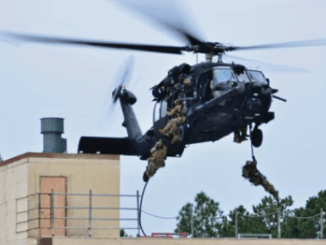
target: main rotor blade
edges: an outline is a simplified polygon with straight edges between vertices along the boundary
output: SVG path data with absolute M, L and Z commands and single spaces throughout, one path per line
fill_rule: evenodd
M 31 42 L 53 44 L 75 45 L 82 46 L 90 46 L 104 48 L 114 48 L 134 50 L 153 52 L 161 53 L 176 54 L 180 54 L 188 48 L 186 47 L 167 46 L 159 45 L 133 44 L 97 41 L 86 40 L 70 39 L 54 37 L 46 36 L 33 35 L 17 33 L 9 32 L 0 32 L 0 36 L 4 36 L 5 38 L 9 40 L 11 39 L 16 41 Z
M 192 45 L 198 45 L 204 42 L 198 36 L 197 31 L 194 30 L 195 23 L 189 19 L 189 16 L 194 16 L 188 11 L 186 15 L 182 13 L 183 8 L 177 4 L 177 0 L 144 0 L 140 1 L 134 0 L 119 0 L 118 2 L 129 8 L 134 10 L 151 20 L 185 37 L 188 42 Z
M 318 39 L 301 41 L 287 42 L 282 43 L 266 44 L 261 45 L 245 46 L 240 46 L 230 47 L 229 51 L 244 50 L 255 50 L 264 49 L 283 48 L 303 47 L 319 46 L 323 46 L 326 45 L 326 38 L 322 38 L 324 39 Z

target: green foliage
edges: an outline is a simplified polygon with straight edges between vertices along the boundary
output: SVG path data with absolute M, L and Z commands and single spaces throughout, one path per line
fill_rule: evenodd
M 3 160 L 1 156 L 1 152 L 0 154 L 0 162 L 3 162 Z
M 266 229 L 266 233 L 268 234 L 272 234 L 273 237 L 276 238 L 278 234 L 277 227 L 277 209 L 279 206 L 280 210 L 280 218 L 281 222 L 290 212 L 289 207 L 293 205 L 293 201 L 291 196 L 289 196 L 283 199 L 279 199 L 279 205 L 275 200 L 275 199 L 270 196 L 268 197 L 264 197 L 261 202 L 261 203 L 256 206 L 253 206 L 253 210 L 255 215 L 260 216 L 264 216 L 261 218 Z M 272 213 L 275 213 L 271 215 L 268 215 Z
M 210 198 L 203 192 L 200 193 L 195 196 L 195 205 L 193 215 L 193 219 L 194 237 L 218 237 L 218 232 L 221 227 L 222 217 L 222 213 L 219 208 L 219 203 Z M 187 234 L 191 234 L 191 216 L 193 204 L 187 202 L 182 208 L 177 219 L 179 220 L 175 232 L 179 233 L 180 232 L 186 232 Z
M 219 204 L 202 192 L 198 194 L 195 199 L 195 204 L 193 217 L 194 225 L 194 237 L 235 237 L 236 213 L 237 209 L 238 229 L 238 233 L 245 234 L 272 234 L 273 239 L 278 237 L 277 208 L 280 208 L 281 238 L 317 238 L 317 232 L 320 228 L 320 215 L 321 209 L 326 210 L 326 190 L 319 192 L 317 196 L 311 197 L 307 200 L 305 207 L 303 207 L 291 210 L 290 208 L 293 204 L 293 200 L 291 196 L 279 200 L 279 203 L 270 196 L 265 196 L 257 206 L 253 205 L 253 212 L 251 213 L 245 209 L 242 205 L 231 211 L 227 216 L 222 216 L 223 212 L 219 208 Z M 191 211 L 194 204 L 188 203 L 182 207 L 179 214 L 176 232 L 182 232 L 191 233 Z M 326 212 L 323 218 L 324 226 L 323 231 L 324 237 L 326 233 Z M 310 217 L 315 216 L 314 218 L 304 219 L 299 219 L 296 217 Z
M 120 229 L 120 237 L 128 237 L 128 236 L 124 229 Z
M 287 237 L 296 238 L 316 238 L 317 228 L 320 222 L 320 215 L 321 208 L 326 211 L 326 191 L 320 191 L 317 196 L 311 197 L 307 200 L 305 208 L 299 208 L 292 211 L 284 220 L 282 226 L 282 237 L 287 238 Z M 308 219 L 298 219 L 294 217 L 308 217 L 318 215 L 314 218 Z M 326 229 L 324 226 L 323 233 L 326 234 Z M 324 223 L 325 221 L 325 215 L 324 217 Z
M 223 237 L 235 237 L 236 215 L 236 211 L 237 209 L 238 221 L 238 233 L 259 234 L 266 233 L 266 227 L 264 226 L 263 219 L 258 217 L 256 217 L 248 212 L 241 204 L 239 207 L 232 211 L 230 211 L 229 216 L 228 214 L 229 219 L 225 216 L 223 216 L 222 229 L 221 227 L 220 236 Z

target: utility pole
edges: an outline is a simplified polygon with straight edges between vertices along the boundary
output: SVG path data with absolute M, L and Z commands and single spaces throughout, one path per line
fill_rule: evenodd
M 193 205 L 191 205 L 191 230 L 192 238 L 194 238 L 194 229 L 193 214 Z
M 238 238 L 238 212 L 236 208 L 235 213 L 235 238 Z
M 277 219 L 278 225 L 278 237 L 280 240 L 281 236 L 281 232 L 280 219 L 280 209 L 278 206 L 277 211 L 277 217 L 278 221 Z
M 320 229 L 321 227 L 320 234 L 320 239 L 323 239 L 323 208 L 321 208 L 320 217 Z

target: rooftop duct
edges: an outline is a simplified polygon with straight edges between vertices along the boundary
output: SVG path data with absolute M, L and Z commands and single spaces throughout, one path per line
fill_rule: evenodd
M 62 118 L 41 118 L 41 134 L 43 134 L 43 153 L 66 153 L 67 151 L 67 143 L 66 139 L 61 138 L 61 134 L 65 133 L 64 132 L 64 119 Z

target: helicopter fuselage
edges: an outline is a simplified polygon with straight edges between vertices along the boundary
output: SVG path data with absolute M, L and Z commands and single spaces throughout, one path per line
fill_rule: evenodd
M 133 155 L 140 156 L 141 160 L 146 160 L 150 155 L 150 150 L 160 138 L 168 148 L 168 157 L 182 156 L 186 145 L 218 140 L 249 125 L 255 123 L 255 128 L 274 119 L 274 113 L 269 111 L 272 100 L 272 96 L 277 90 L 271 88 L 268 81 L 261 71 L 247 70 L 243 65 L 204 62 L 193 66 L 182 64 L 171 69 L 166 77 L 157 85 L 152 88 L 155 102 L 153 114 L 153 125 L 146 133 L 142 134 L 132 107 L 136 100 L 136 96 L 131 92 L 121 87 L 115 90 L 113 95 L 115 99 L 119 99 L 124 117 L 123 126 L 127 128 L 128 138 L 115 138 L 81 137 L 78 152 L 91 153 Z M 159 130 L 165 127 L 172 118 L 166 113 L 173 109 L 176 98 L 183 103 L 183 114 L 187 120 L 179 127 L 179 142 L 171 145 L 171 140 L 162 135 Z M 181 79 L 187 77 L 189 84 L 185 85 Z
M 173 100 L 178 99 L 183 102 L 184 112 L 187 119 L 186 123 L 180 127 L 180 132 L 181 142 L 186 145 L 191 144 L 218 140 L 231 133 L 252 123 L 256 123 L 257 128 L 261 123 L 266 123 L 274 118 L 274 113 L 269 112 L 272 100 L 272 95 L 276 91 L 270 88 L 268 79 L 265 78 L 262 72 L 258 71 L 248 70 L 244 67 L 240 65 L 219 63 L 201 63 L 190 68 L 187 75 L 191 81 L 192 96 L 184 97 L 181 84 L 179 89 L 175 82 L 170 94 L 158 97 L 153 114 L 155 137 L 159 138 L 160 136 L 158 129 L 162 128 L 171 119 L 165 114 L 172 104 Z M 164 82 L 153 88 L 157 90 L 153 94 L 163 87 L 163 91 L 167 90 L 164 86 Z M 169 78 L 173 79 L 172 72 L 168 77 L 164 79 L 165 83 Z

